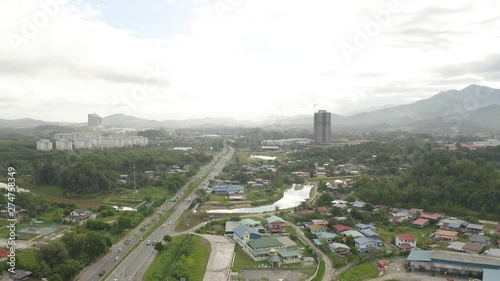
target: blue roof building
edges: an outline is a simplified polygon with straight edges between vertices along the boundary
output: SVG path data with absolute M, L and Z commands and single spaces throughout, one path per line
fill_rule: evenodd
M 244 193 L 245 188 L 243 186 L 239 185 L 220 185 L 213 187 L 212 192 L 214 194 L 229 194 L 240 193 Z
M 382 241 L 378 239 L 375 239 L 367 237 L 360 237 L 355 239 L 356 248 L 360 251 L 362 252 L 366 252 L 376 250 L 380 250 L 382 246 Z

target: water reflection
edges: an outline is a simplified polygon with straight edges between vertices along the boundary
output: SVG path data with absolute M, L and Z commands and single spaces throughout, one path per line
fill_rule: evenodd
M 267 205 L 258 207 L 249 208 L 229 209 L 207 210 L 207 213 L 259 213 L 271 211 L 275 211 L 277 206 L 279 209 L 283 209 L 292 208 L 299 205 L 303 201 L 309 198 L 312 186 L 308 185 L 296 185 L 294 184 L 291 188 L 285 191 L 283 198 L 271 205 Z

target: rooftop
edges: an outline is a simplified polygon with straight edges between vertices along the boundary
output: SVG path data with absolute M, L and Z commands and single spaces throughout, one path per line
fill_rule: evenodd
M 483 281 L 496 281 L 500 280 L 500 270 L 486 269 L 484 269 L 483 272 Z
M 347 244 L 339 243 L 331 243 L 329 244 L 330 248 L 336 249 L 337 248 L 345 248 L 349 249 L 349 246 L 345 245 Z
M 287 236 L 281 236 L 276 238 L 278 242 L 282 244 L 282 245 L 286 247 L 291 246 L 296 246 L 296 243 Z
M 227 221 L 225 225 L 225 232 L 233 232 L 237 227 L 241 225 L 241 221 Z
M 382 243 L 382 241 L 378 239 L 375 239 L 367 237 L 359 237 L 355 239 L 355 242 L 359 244 L 372 243 Z
M 250 234 L 256 234 L 261 235 L 255 229 L 248 227 L 244 225 L 240 225 L 234 229 L 234 233 L 238 236 L 240 237 L 244 237 L 244 234 L 247 230 Z
M 458 234 L 459 233 L 455 231 L 451 231 L 438 229 L 438 230 L 435 231 L 436 236 L 437 235 L 444 236 L 457 236 Z
M 361 232 L 354 230 L 348 230 L 341 233 L 343 234 L 343 235 L 355 237 L 365 237 Z
M 482 235 L 472 235 L 469 237 L 469 241 L 480 242 L 490 241 L 491 239 L 490 237 Z
M 332 233 L 326 232 L 322 232 L 324 233 L 320 233 L 316 234 L 317 237 L 321 239 L 332 239 L 336 237 L 337 235 Z
M 416 220 L 411 224 L 418 225 L 423 225 L 429 222 L 429 220 L 421 218 L 420 218 Z
M 432 255 L 432 251 L 428 250 L 412 250 L 407 258 L 408 261 L 425 261 L 430 262 L 431 260 Z
M 500 268 L 500 259 L 493 257 L 489 256 L 475 255 L 464 253 L 453 252 L 445 251 L 434 251 L 432 254 L 432 259 L 435 260 L 451 261 L 461 263 L 466 263 L 476 265 L 482 267 L 486 265 L 492 266 Z
M 273 215 L 271 216 L 266 219 L 268 223 L 271 223 L 277 221 L 281 222 L 285 222 L 282 218 L 275 215 Z
M 327 227 L 323 225 L 319 225 L 314 224 L 310 225 L 309 224 L 309 229 L 312 231 L 321 229 L 326 230 L 327 228 Z
M 410 234 L 401 234 L 396 236 L 398 237 L 398 238 L 402 240 L 413 241 L 417 240 L 416 239 L 416 237 Z
M 281 247 L 283 246 L 275 237 L 267 236 L 266 237 L 262 237 L 259 239 L 251 240 L 247 243 L 251 248 L 255 250 L 258 249 L 264 249 L 277 247 Z
M 482 230 L 484 227 L 484 225 L 478 224 L 469 224 L 468 223 L 467 228 L 471 229 L 475 229 Z

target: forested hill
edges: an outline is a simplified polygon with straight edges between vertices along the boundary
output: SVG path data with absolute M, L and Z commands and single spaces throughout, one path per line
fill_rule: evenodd
M 483 217 L 500 217 L 500 180 L 498 168 L 500 161 L 500 147 L 481 149 L 477 151 L 468 151 L 462 149 L 458 151 L 434 151 L 424 155 L 420 161 L 409 168 L 399 176 L 388 178 L 372 178 L 368 176 L 361 177 L 357 184 L 355 194 L 359 199 L 367 201 L 373 204 L 383 204 L 405 208 L 419 207 L 432 211 L 441 211 L 451 215 L 468 215 L 468 210 L 480 212 Z

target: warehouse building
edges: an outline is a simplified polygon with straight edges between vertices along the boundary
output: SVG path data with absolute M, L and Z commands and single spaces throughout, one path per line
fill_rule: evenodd
M 484 270 L 500 270 L 500 258 L 481 255 L 435 250 L 437 251 L 419 250 L 413 250 L 410 254 L 407 259 L 411 271 L 429 271 L 432 273 L 436 273 L 450 275 L 457 275 L 470 276 L 478 278 L 482 278 Z

